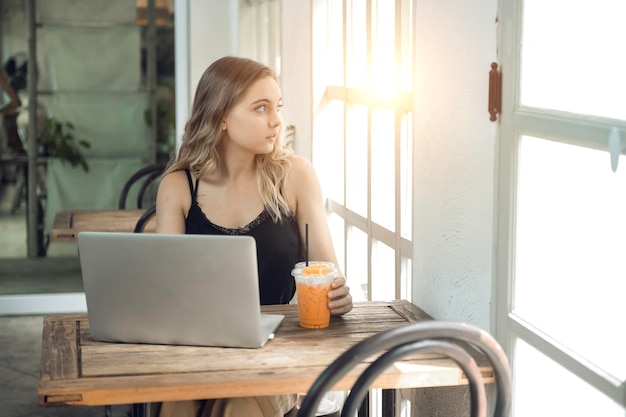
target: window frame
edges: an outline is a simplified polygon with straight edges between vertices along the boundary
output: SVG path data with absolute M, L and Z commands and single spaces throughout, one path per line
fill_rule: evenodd
M 502 66 L 502 113 L 500 117 L 497 170 L 498 184 L 497 209 L 496 264 L 494 281 L 496 293 L 496 308 L 495 313 L 496 335 L 510 360 L 513 372 L 515 372 L 515 340 L 518 339 L 528 344 L 567 370 L 583 380 L 622 406 L 626 406 L 626 383 L 618 381 L 574 352 L 571 348 L 553 339 L 513 312 L 516 188 L 519 151 L 519 139 L 523 136 L 535 136 L 594 149 L 606 150 L 608 132 L 617 124 L 623 135 L 626 123 L 607 118 L 520 106 L 520 72 L 524 0 L 513 0 L 500 5 L 499 59 Z
M 343 173 L 343 202 L 329 197 L 326 201 L 327 213 L 340 217 L 344 225 L 342 242 L 335 242 L 335 246 L 342 245 L 337 252 L 343 254 L 344 271 L 350 281 L 348 239 L 349 229 L 353 226 L 366 234 L 368 243 L 367 258 L 367 299 L 372 301 L 372 250 L 375 241 L 380 242 L 394 250 L 395 255 L 394 294 L 396 298 L 411 299 L 411 268 L 407 266 L 407 262 L 412 262 L 413 254 L 412 232 L 408 232 L 408 237 L 402 236 L 403 226 L 403 204 L 412 204 L 413 196 L 402 196 L 402 177 L 401 166 L 404 156 L 401 152 L 403 117 L 412 118 L 413 106 L 413 91 L 396 91 L 392 93 L 374 92 L 365 88 L 348 86 L 347 77 L 348 58 L 346 53 L 349 23 L 350 0 L 339 0 L 342 4 L 342 53 L 343 85 L 328 82 L 319 87 L 319 78 L 314 78 L 314 91 L 321 91 L 313 106 L 318 109 L 319 102 L 337 101 L 343 103 L 344 110 L 342 139 L 344 148 Z M 395 165 L 393 176 L 395 221 L 394 230 L 388 229 L 372 220 L 371 200 L 372 196 L 371 159 L 371 124 L 372 112 L 381 108 L 394 110 L 394 136 L 393 141 Z M 368 161 L 367 190 L 367 215 L 362 215 L 349 208 L 346 195 L 347 183 L 346 129 L 348 106 L 361 105 L 368 108 L 367 145 Z M 413 52 L 411 35 L 413 12 L 407 12 L 413 5 L 413 0 L 395 0 L 395 25 L 396 65 L 403 59 L 413 64 Z M 366 47 L 369 63 L 372 59 L 372 20 L 373 8 L 377 6 L 377 1 L 367 1 L 365 26 L 368 33 Z M 313 10 L 325 10 L 328 14 L 330 0 L 314 0 Z M 316 50 L 314 28 L 314 67 L 321 64 L 315 61 L 315 57 L 329 56 Z M 317 162 L 314 145 L 314 150 L 312 159 L 317 168 L 322 169 Z M 314 120 L 313 142 L 322 134 L 316 132 Z M 404 220 L 412 223 L 413 209 L 412 206 L 408 218 Z M 403 32 L 402 22 L 407 20 L 404 29 L 409 28 L 409 33 Z M 410 182 L 413 176 L 412 167 L 407 174 Z M 325 28 L 332 19 L 319 26 Z M 412 142 L 412 131 L 408 136 L 408 140 Z M 412 154 L 407 157 L 412 163 Z M 313 28 L 318 27 L 314 21 Z M 403 53 L 408 55 L 402 58 Z

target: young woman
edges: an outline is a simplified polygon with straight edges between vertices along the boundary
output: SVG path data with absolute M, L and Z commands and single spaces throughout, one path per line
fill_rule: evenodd
M 308 228 L 310 260 L 329 261 L 338 265 L 327 223 L 320 185 L 312 165 L 305 159 L 294 155 L 281 142 L 283 126 L 281 116 L 282 105 L 281 92 L 274 73 L 266 66 L 246 58 L 224 57 L 210 65 L 199 81 L 192 109 L 176 159 L 170 163 L 160 183 L 157 199 L 157 233 L 217 234 L 242 234 L 254 236 L 257 246 L 261 304 L 289 303 L 295 293 L 295 284 L 290 272 L 297 262 L 304 260 L 303 248 L 306 224 Z M 219 400 L 204 402 L 164 403 L 160 416 L 181 415 L 187 410 L 188 415 L 281 417 L 294 407 L 297 396 L 293 395 Z M 332 315 L 344 314 L 352 310 L 352 299 L 341 271 L 333 282 L 328 301 Z

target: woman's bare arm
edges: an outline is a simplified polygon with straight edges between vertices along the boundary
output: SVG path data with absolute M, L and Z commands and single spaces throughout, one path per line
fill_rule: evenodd
M 167 174 L 163 177 L 159 185 L 157 196 L 157 205 L 156 216 L 157 222 L 156 229 L 157 233 L 181 234 L 185 234 L 185 217 L 191 204 L 191 196 L 187 178 L 184 171 L 178 171 Z
M 301 236 L 305 238 L 306 227 L 308 223 L 308 253 L 310 261 L 327 261 L 335 264 L 339 268 L 326 216 L 322 193 L 318 178 L 311 163 L 302 157 L 293 156 L 291 171 L 286 184 L 287 195 L 295 196 L 295 208 L 297 221 Z M 352 308 L 352 299 L 343 273 L 339 270 L 338 276 L 332 283 L 333 288 L 329 294 L 330 301 L 329 306 L 333 315 L 340 315 L 349 312 Z

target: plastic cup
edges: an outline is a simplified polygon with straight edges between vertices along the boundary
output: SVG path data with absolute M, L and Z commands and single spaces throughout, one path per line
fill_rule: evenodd
M 331 284 L 337 273 L 337 271 L 332 264 L 318 262 L 314 263 L 309 262 L 309 266 L 296 267 L 292 270 L 292 274 L 295 278 L 297 299 L 300 323 L 301 327 L 312 329 L 319 329 L 328 327 L 330 322 L 330 310 L 328 306 L 328 293 L 331 288 Z

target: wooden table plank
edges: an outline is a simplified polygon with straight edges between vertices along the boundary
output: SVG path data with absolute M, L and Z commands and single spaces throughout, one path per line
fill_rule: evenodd
M 46 355 L 42 355 L 41 360 L 41 380 L 51 380 L 58 379 L 62 380 L 80 377 L 79 364 L 79 350 L 77 328 L 79 321 L 70 319 L 62 320 L 53 320 L 46 318 L 43 323 L 43 334 L 42 346 L 46 346 Z
M 136 224 L 138 220 L 145 211 L 145 209 L 125 209 L 123 210 L 82 210 L 62 211 L 56 212 L 51 233 L 51 240 L 57 242 L 68 242 L 75 241 L 78 233 L 82 231 L 125 232 L 133 232 Z M 148 222 L 144 231 L 151 233 L 156 232 L 156 218 L 153 216 Z
M 276 333 L 276 337 L 261 349 L 247 349 L 94 342 L 90 337 L 87 315 L 50 316 L 45 319 L 42 350 L 42 374 L 38 391 L 40 405 L 96 405 L 279 394 L 306 392 L 317 377 L 333 360 L 354 344 L 381 331 L 403 325 L 409 321 L 430 319 L 424 312 L 406 301 L 394 301 L 387 303 L 356 303 L 353 311 L 342 317 L 332 317 L 330 328 L 313 330 L 298 327 L 297 305 L 275 306 L 263 306 L 263 311 L 285 314 L 286 318 Z M 456 385 L 464 385 L 468 382 L 454 362 L 439 355 L 417 354 L 403 359 L 387 369 L 374 383 L 376 388 L 399 388 Z M 350 388 L 366 365 L 362 363 L 336 385 L 335 389 L 345 390 Z M 485 366 L 484 358 L 480 363 L 488 382 L 491 369 Z M 376 355 L 364 362 L 372 362 Z
M 85 383 L 77 380 L 68 381 L 61 389 L 49 390 L 40 387 L 39 393 L 40 397 L 45 393 L 48 400 L 39 405 L 96 405 L 142 403 L 164 401 L 174 401 L 207 398 L 223 398 L 255 395 L 260 396 L 307 392 L 315 379 L 326 368 L 317 366 L 301 366 L 294 368 L 283 368 L 275 373 L 246 371 L 223 371 L 169 375 L 165 379 L 163 374 L 129 378 L 127 377 L 95 378 L 89 381 L 89 388 L 85 390 Z M 423 359 L 409 372 L 391 367 L 375 380 L 373 387 L 380 388 L 434 387 L 466 385 L 467 381 L 457 367 L 449 360 L 436 359 L 428 360 Z M 352 370 L 334 386 L 333 390 L 349 390 L 367 364 L 360 364 Z M 494 382 L 493 378 L 487 378 L 485 382 Z M 490 369 L 484 368 L 487 375 Z M 72 398 L 76 400 L 58 400 Z

